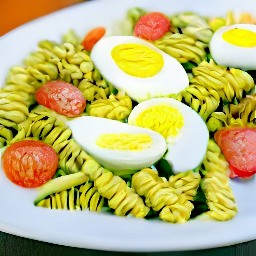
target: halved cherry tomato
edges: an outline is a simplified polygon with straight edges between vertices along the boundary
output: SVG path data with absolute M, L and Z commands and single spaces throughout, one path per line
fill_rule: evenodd
M 35 97 L 38 103 L 48 108 L 68 117 L 75 117 L 80 115 L 84 110 L 86 105 L 86 101 L 81 92 L 78 88 L 70 84 L 63 81 L 52 81 L 48 82 L 38 89 L 35 95 Z
M 214 139 L 221 149 L 224 156 L 229 163 L 231 172 L 231 177 L 237 176 L 245 178 L 245 177 L 249 177 L 256 173 L 256 128 L 244 127 L 229 127 L 222 130 L 217 131 L 214 135 Z
M 90 51 L 91 51 L 94 45 L 103 37 L 106 32 L 106 29 L 103 27 L 96 27 L 88 32 L 84 38 L 82 42 L 82 44 L 85 50 Z
M 159 12 L 151 12 L 140 17 L 134 28 L 134 35 L 138 37 L 140 37 L 147 40 L 151 40 L 153 41 L 158 39 L 162 37 L 165 33 L 169 31 L 170 29 L 171 24 L 169 19 L 163 14 Z
M 3 169 L 7 177 L 14 183 L 23 187 L 32 188 L 38 187 L 45 183 L 53 177 L 57 169 L 58 165 L 58 157 L 56 153 L 52 147 L 42 141 L 30 140 L 25 140 L 16 142 L 9 146 L 4 152 L 2 157 Z

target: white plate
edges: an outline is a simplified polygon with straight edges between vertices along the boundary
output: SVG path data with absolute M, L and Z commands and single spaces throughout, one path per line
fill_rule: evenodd
M 218 222 L 211 220 L 195 220 L 176 225 L 158 221 L 141 220 L 133 218 L 111 216 L 102 213 L 54 211 L 32 206 L 35 196 L 35 192 L 17 187 L 7 180 L 4 174 L 0 169 L 0 230 L 20 236 L 63 245 L 85 248 L 118 251 L 159 251 L 188 250 L 210 248 L 229 245 L 254 239 L 256 238 L 256 183 L 254 178 L 248 182 L 231 182 L 236 197 L 239 210 L 238 214 L 233 220 L 225 222 Z M 101 25 L 109 25 L 114 21 L 123 18 L 128 8 L 138 6 L 154 11 L 163 11 L 169 14 L 181 11 L 195 11 L 204 15 L 218 14 L 224 16 L 227 10 L 246 11 L 256 10 L 256 2 L 249 0 L 225 0 L 206 1 L 198 0 L 181 0 L 177 1 L 155 0 L 102 0 L 79 4 L 26 24 L 2 37 L 0 41 L 1 56 L 0 61 L 0 84 L 3 85 L 7 70 L 13 65 L 19 64 L 24 57 L 35 48 L 38 41 L 42 39 L 59 40 L 61 35 L 66 33 L 68 29 L 73 28 L 82 36 L 90 27 Z

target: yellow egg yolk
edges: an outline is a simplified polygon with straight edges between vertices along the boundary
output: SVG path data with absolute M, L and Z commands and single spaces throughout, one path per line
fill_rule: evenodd
M 138 151 L 143 150 L 149 148 L 152 144 L 152 138 L 147 134 L 133 134 L 123 133 L 121 134 L 103 134 L 98 137 L 96 141 L 97 146 L 108 149 L 117 150 L 125 150 Z
M 150 107 L 140 113 L 136 119 L 136 125 L 153 130 L 159 133 L 166 139 L 170 142 L 172 141 L 170 139 L 179 135 L 180 131 L 184 124 L 184 119 L 182 115 L 179 110 L 174 107 L 168 105 L 163 104 Z
M 238 28 L 236 28 L 225 32 L 224 34 L 223 32 L 223 39 L 227 42 L 234 45 L 244 47 L 255 47 L 256 45 L 256 33 L 250 30 Z
M 159 53 L 146 46 L 138 44 L 122 44 L 113 48 L 111 53 L 112 57 L 119 68 L 126 73 L 133 76 L 138 77 L 144 78 L 153 76 L 157 74 L 162 68 L 164 64 L 163 56 Z

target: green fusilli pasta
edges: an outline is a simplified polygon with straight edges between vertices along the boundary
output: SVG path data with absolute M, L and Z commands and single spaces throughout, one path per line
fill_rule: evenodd
M 126 119 L 129 115 L 132 109 L 132 101 L 129 96 L 119 94 L 115 96 L 115 95 L 111 94 L 108 99 L 100 99 L 96 100 L 89 105 L 86 109 L 86 111 L 88 115 L 106 118 L 122 121 Z
M 159 39 L 154 41 L 153 44 L 160 49 L 170 55 L 176 59 L 181 63 L 191 62 L 199 64 L 200 63 L 206 58 L 206 53 L 205 49 L 207 46 L 207 44 L 197 41 L 191 37 L 184 34 L 177 33 L 171 34 L 173 33 L 166 33 L 163 37 Z
M 145 197 L 145 201 L 147 206 L 152 208 L 155 211 L 160 211 L 159 214 L 160 219 L 173 223 L 183 223 L 187 221 L 190 217 L 192 211 L 194 207 L 192 203 L 184 196 L 180 190 L 175 188 L 171 187 L 169 183 L 163 179 L 159 177 L 157 171 L 147 168 L 135 173 L 132 177 L 132 185 L 138 194 Z
M 27 70 L 19 67 L 13 67 L 9 72 L 6 79 L 6 85 L 0 89 L 0 124 L 4 126 L 9 129 L 12 129 L 14 136 L 16 133 L 17 127 L 19 123 L 25 121 L 29 114 L 29 108 L 35 101 L 34 97 L 35 87 L 37 83 L 33 77 L 29 74 L 28 74 Z
M 1 148 L 9 144 L 9 143 L 13 138 L 13 133 L 11 129 L 7 128 L 0 124 L 0 148 Z
M 122 216 L 130 214 L 136 217 L 142 218 L 146 216 L 149 212 L 149 208 L 145 205 L 142 199 L 134 190 L 135 189 L 130 188 L 122 178 L 118 176 L 114 176 L 113 173 L 108 171 L 102 167 L 95 161 L 92 158 L 84 163 L 82 167 L 82 171 L 90 177 L 90 180 L 94 181 L 94 184 L 101 196 L 108 199 L 108 205 L 110 208 L 115 210 L 115 215 Z
M 237 104 L 233 104 L 225 105 L 223 108 L 223 112 L 216 112 L 212 113 L 207 121 L 207 126 L 209 130 L 209 131 L 214 132 L 224 127 L 235 124 L 238 125 L 245 126 L 243 125 L 250 126 L 254 126 L 256 123 L 256 94 L 252 94 L 250 95 L 246 95 L 246 97 L 242 98 L 240 102 Z
M 94 187 L 92 182 L 86 182 L 86 183 L 77 187 L 73 187 L 67 190 L 52 194 L 46 198 L 37 203 L 37 207 L 38 206 L 44 207 L 52 209 L 77 210 L 85 210 L 87 209 L 91 211 L 101 211 L 104 204 L 104 198 L 101 196 L 99 194 L 95 187 Z
M 191 84 L 200 85 L 216 90 L 223 101 L 231 102 L 235 99 L 240 100 L 243 98 L 244 93 L 248 92 L 254 88 L 254 81 L 252 77 L 246 72 L 242 70 L 233 68 L 227 69 L 226 67 L 222 67 L 217 65 L 212 60 L 209 62 L 203 61 L 199 66 L 192 69 L 193 77 L 191 80 Z
M 209 210 L 207 213 L 211 218 L 222 221 L 228 220 L 233 218 L 237 213 L 237 208 L 232 190 L 229 184 L 229 180 L 227 172 L 228 164 L 225 160 L 218 145 L 212 140 L 209 141 L 207 152 L 205 159 L 203 162 L 204 173 L 205 175 L 202 181 L 201 185 L 206 197 L 207 203 Z
M 184 102 L 200 114 L 204 120 L 207 120 L 210 115 L 220 106 L 221 100 L 225 102 L 232 102 L 236 99 L 237 100 L 241 100 L 244 94 L 248 92 L 254 88 L 254 83 L 253 79 L 247 72 L 237 69 L 232 68 L 228 70 L 227 68 L 218 66 L 211 60 L 209 63 L 205 61 L 201 62 L 199 66 L 192 69 L 193 76 L 190 80 L 190 85 L 177 96 L 177 99 Z
M 169 181 L 170 186 L 180 190 L 185 196 L 187 200 L 193 201 L 193 199 L 196 194 L 201 181 L 201 177 L 199 173 L 200 172 L 196 172 L 189 170 L 190 171 L 182 172 L 181 172 L 175 175 L 170 176 Z
M 177 96 L 177 100 L 184 101 L 193 109 L 205 120 L 217 109 L 220 103 L 220 97 L 218 93 L 214 89 L 201 85 L 195 84 L 191 84 Z

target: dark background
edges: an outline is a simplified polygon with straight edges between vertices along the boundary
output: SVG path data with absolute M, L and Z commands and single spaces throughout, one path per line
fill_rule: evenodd
M 175 252 L 164 252 L 142 253 L 113 252 L 107 251 L 93 250 L 87 249 L 75 248 L 63 246 L 42 242 L 24 238 L 0 232 L 0 256 L 70 256 L 68 255 L 75 256 L 127 256 L 180 256 L 256 256 L 256 240 L 235 245 L 231 246 L 211 249 L 196 251 Z

